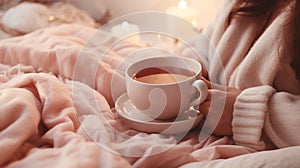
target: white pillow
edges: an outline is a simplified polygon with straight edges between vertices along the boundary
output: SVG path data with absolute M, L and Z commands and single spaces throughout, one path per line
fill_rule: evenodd
M 21 3 L 21 4 L 11 8 L 5 12 L 1 20 L 2 24 L 10 29 L 16 30 L 20 32 L 27 33 L 28 33 L 46 26 L 48 25 L 48 18 L 51 14 L 51 11 L 45 6 L 41 4 L 35 3 Z
M 56 2 L 49 6 L 37 3 L 23 2 L 18 5 L 13 7 L 9 9 L 3 14 L 1 22 L 3 26 L 9 29 L 17 31 L 21 33 L 29 33 L 42 28 L 53 26 L 61 24 L 75 23 L 87 26 L 94 27 L 96 24 L 94 19 L 88 14 L 71 4 L 63 2 Z

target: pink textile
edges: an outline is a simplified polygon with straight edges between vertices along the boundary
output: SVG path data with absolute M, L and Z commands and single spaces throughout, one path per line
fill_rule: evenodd
M 128 64 L 133 61 L 127 57 L 144 46 L 122 42 L 115 45 L 108 52 L 107 48 L 115 42 L 114 38 L 104 32 L 97 32 L 93 29 L 76 25 L 66 25 L 34 32 L 25 36 L 0 41 L 0 159 L 0 166 L 7 167 L 131 167 L 178 167 L 192 162 L 219 159 L 224 159 L 244 154 L 255 152 L 252 148 L 234 145 L 230 137 L 219 137 L 210 136 L 206 141 L 198 142 L 198 137 L 201 127 L 197 127 L 180 142 L 176 142 L 176 136 L 167 136 L 156 134 L 148 134 L 129 129 L 118 117 L 113 108 L 115 99 L 125 92 L 124 71 Z M 114 82 L 119 84 L 114 86 Z

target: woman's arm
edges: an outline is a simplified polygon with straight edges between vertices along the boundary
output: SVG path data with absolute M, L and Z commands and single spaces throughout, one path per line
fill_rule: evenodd
M 300 145 L 300 135 L 297 133 L 300 128 L 300 95 L 296 95 L 286 92 L 278 92 L 273 88 L 269 86 L 260 86 L 258 87 L 250 88 L 243 91 L 237 98 L 234 108 L 232 125 L 233 127 L 233 138 L 237 144 L 255 147 L 259 149 L 263 147 L 264 143 L 262 139 L 264 132 L 276 147 L 281 148 L 291 146 Z
M 233 135 L 233 138 L 236 144 L 251 147 L 261 151 L 267 147 L 265 146 L 270 146 L 269 141 L 271 141 L 276 147 L 280 148 L 298 145 L 300 145 L 300 135 L 297 133 L 300 128 L 300 96 L 285 92 L 277 92 L 272 86 L 262 86 L 252 87 L 241 91 L 237 89 L 222 86 L 210 83 L 209 81 L 206 81 L 210 89 L 208 99 L 200 105 L 200 111 L 204 113 L 206 117 L 210 113 L 221 114 L 210 110 L 210 105 L 213 99 L 214 104 L 222 104 L 225 100 L 225 105 L 222 112 L 222 115 L 219 121 L 214 116 L 207 118 L 208 122 L 207 126 L 212 126 L 217 125 L 213 132 L 216 135 Z M 216 98 L 212 99 L 213 95 Z

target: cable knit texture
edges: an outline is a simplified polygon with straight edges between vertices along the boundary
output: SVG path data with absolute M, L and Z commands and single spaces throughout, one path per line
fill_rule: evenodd
M 268 103 L 270 96 L 276 91 L 272 87 L 268 86 L 261 86 L 259 87 L 255 87 L 244 90 L 238 97 L 234 106 L 233 119 L 232 123 L 233 129 L 233 137 L 237 144 L 241 144 L 243 145 L 247 144 L 252 146 L 255 144 L 258 146 L 255 148 L 264 148 L 264 143 L 260 142 L 262 131 L 264 124 L 265 116 L 268 110 Z

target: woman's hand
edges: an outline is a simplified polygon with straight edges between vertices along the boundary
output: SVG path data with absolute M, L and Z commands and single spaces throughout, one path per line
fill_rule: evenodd
M 232 115 L 235 101 L 237 97 L 241 92 L 241 90 L 211 83 L 211 82 L 203 78 L 202 80 L 205 81 L 209 89 L 208 92 L 208 96 L 206 100 L 200 106 L 199 110 L 204 114 L 206 118 L 207 126 L 211 129 L 216 128 L 213 130 L 213 134 L 218 136 L 231 135 L 232 135 L 232 128 L 231 124 L 232 120 Z M 208 115 L 209 113 L 209 117 L 207 117 Z M 215 107 L 210 107 L 213 106 Z

